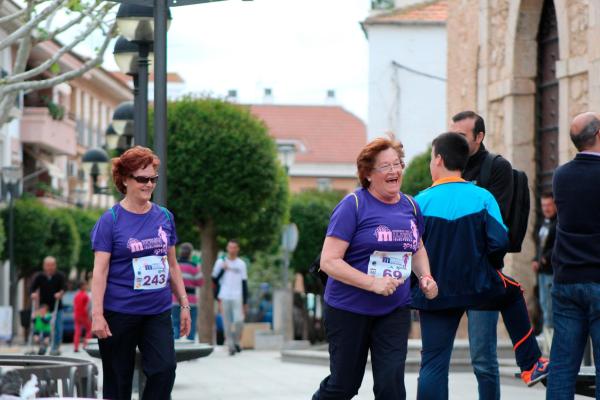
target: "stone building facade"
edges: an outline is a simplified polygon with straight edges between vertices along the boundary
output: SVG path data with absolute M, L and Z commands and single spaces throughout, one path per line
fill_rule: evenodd
M 447 20 L 448 50 L 447 112 L 449 116 L 466 109 L 476 110 L 485 118 L 487 134 L 484 142 L 489 149 L 505 156 L 517 168 L 525 171 L 529 178 L 532 203 L 528 235 L 522 252 L 508 257 L 506 271 L 522 282 L 529 296 L 535 279 L 530 264 L 534 251 L 533 234 L 537 217 L 537 202 L 541 193 L 550 190 L 553 169 L 571 159 L 576 152 L 569 139 L 569 124 L 574 115 L 587 110 L 600 111 L 600 10 L 600 1 L 594 0 L 450 0 Z

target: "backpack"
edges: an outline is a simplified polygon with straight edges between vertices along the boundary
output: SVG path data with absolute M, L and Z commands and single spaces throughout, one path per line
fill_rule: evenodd
M 314 279 L 322 285 L 323 292 L 326 286 L 328 278 L 327 274 L 321 270 L 320 265 L 321 252 L 320 251 L 314 260 L 309 267 L 309 273 L 316 279 Z M 417 212 L 415 204 L 413 199 L 408 195 L 404 195 L 412 205 L 413 211 L 416 219 L 417 217 Z M 355 192 L 351 193 L 354 197 L 357 211 L 358 211 L 358 198 Z
M 509 244 L 508 253 L 517 253 L 521 251 L 523 241 L 527 231 L 530 206 L 530 198 L 527 175 L 523 171 L 512 168 L 513 180 L 513 194 L 507 218 L 505 222 L 508 228 Z M 501 156 L 490 153 L 488 153 L 482 164 L 481 170 L 478 181 L 479 185 L 484 188 L 489 187 L 489 183 L 493 161 Z

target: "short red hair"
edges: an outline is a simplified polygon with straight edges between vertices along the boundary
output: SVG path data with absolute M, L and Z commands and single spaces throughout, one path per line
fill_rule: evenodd
M 395 140 L 394 135 L 390 133 L 388 134 L 389 138 L 380 137 L 373 140 L 364 147 L 359 154 L 356 161 L 360 184 L 365 189 L 369 188 L 370 184 L 368 180 L 368 176 L 374 168 L 375 160 L 378 154 L 390 148 L 396 151 L 397 153 L 403 168 L 404 168 L 404 163 L 403 159 L 404 157 L 403 146 L 401 142 Z
M 117 188 L 122 194 L 126 194 L 127 190 L 124 181 L 133 174 L 136 170 L 145 168 L 149 165 L 152 165 L 157 172 L 160 164 L 159 158 L 155 155 L 153 151 L 148 148 L 140 146 L 136 146 L 124 152 L 120 157 L 116 157 L 112 159 L 112 170 L 113 180 Z

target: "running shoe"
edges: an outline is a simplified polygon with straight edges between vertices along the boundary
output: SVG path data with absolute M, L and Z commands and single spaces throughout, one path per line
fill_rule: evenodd
M 549 372 L 549 360 L 545 358 L 541 357 L 538 360 L 530 370 L 524 371 L 521 374 L 521 378 L 529 387 L 533 386 L 542 380 L 546 378 Z

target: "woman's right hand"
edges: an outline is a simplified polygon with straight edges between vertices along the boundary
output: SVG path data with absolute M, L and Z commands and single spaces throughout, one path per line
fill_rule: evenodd
M 405 281 L 400 280 L 390 277 L 372 277 L 372 281 L 370 287 L 370 291 L 380 295 L 387 296 L 391 295 L 395 292 L 397 287 Z
M 104 339 L 108 337 L 113 336 L 109 328 L 108 324 L 103 316 L 104 315 L 97 315 L 92 317 L 92 334 L 98 337 L 98 339 Z

